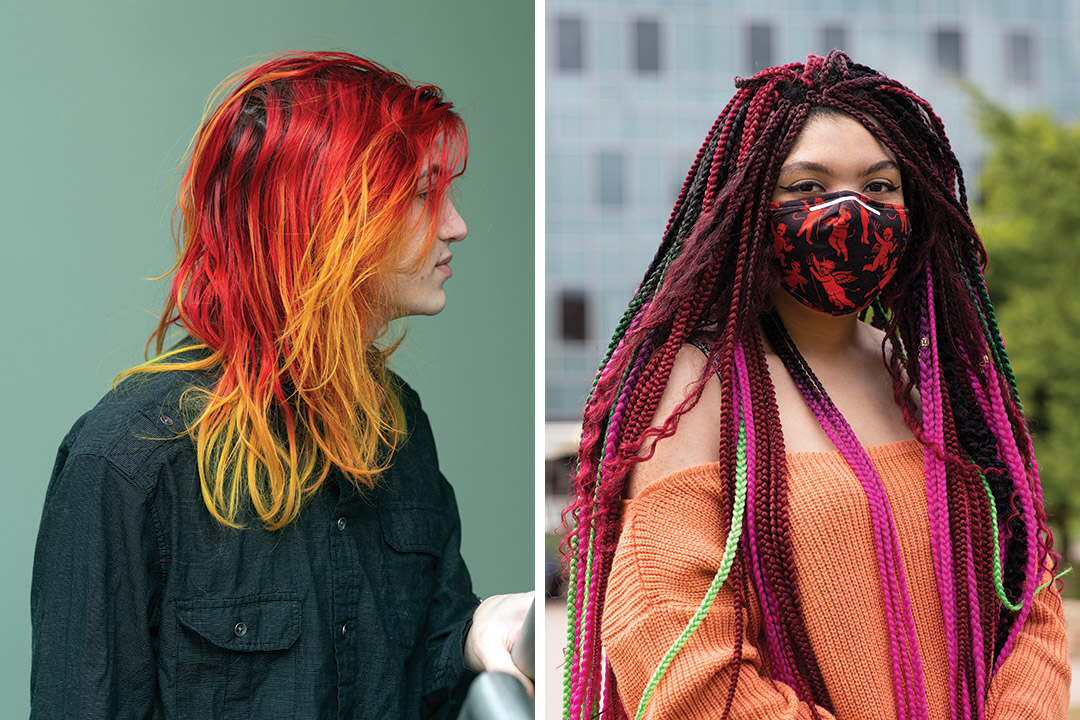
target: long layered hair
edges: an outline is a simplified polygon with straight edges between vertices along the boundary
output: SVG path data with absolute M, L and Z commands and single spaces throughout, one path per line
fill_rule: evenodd
M 651 441 L 674 434 L 680 416 L 696 404 L 709 377 L 718 373 L 722 389 L 720 461 L 726 500 L 737 547 L 731 572 L 737 615 L 747 606 L 749 592 L 761 599 L 769 673 L 814 707 L 832 706 L 804 622 L 789 530 L 784 439 L 759 329 L 779 279 L 768 229 L 769 203 L 782 163 L 810 115 L 838 111 L 854 118 L 897 156 L 913 231 L 895 278 L 874 303 L 867 319 L 884 332 L 895 398 L 911 430 L 924 446 L 934 564 L 945 618 L 953 717 L 980 715 L 991 676 L 1010 653 L 1045 569 L 1058 563 L 1044 514 L 1032 443 L 984 281 L 985 253 L 970 218 L 962 172 L 933 108 L 906 87 L 835 51 L 736 80 L 736 94 L 715 122 L 692 165 L 653 262 L 615 332 L 585 408 L 574 500 L 566 516 L 569 627 L 564 700 L 567 718 L 623 717 L 600 647 L 600 625 L 619 521 L 620 503 L 631 467 L 647 455 Z M 925 716 L 925 699 L 906 594 L 894 575 L 900 551 L 888 534 L 887 506 L 871 510 L 879 537 L 878 558 L 891 629 L 894 688 L 900 718 Z M 696 329 L 717 328 L 704 371 L 692 393 L 660 427 L 650 427 L 678 351 Z M 832 412 L 824 392 L 788 348 L 777 347 L 823 424 Z M 727 714 L 739 673 L 732 673 Z
M 392 287 L 400 272 L 407 272 L 404 239 L 416 230 L 409 215 L 418 195 L 418 180 L 425 169 L 427 242 L 434 242 L 435 222 L 453 179 L 464 170 L 468 142 L 461 119 L 435 86 L 414 84 L 375 63 L 345 53 L 315 52 L 284 55 L 226 79 L 215 93 L 192 145 L 174 216 L 178 256 L 166 305 L 154 336 L 158 357 L 123 374 L 203 370 L 217 374 L 212 389 L 188 389 L 182 404 L 195 445 L 203 499 L 215 519 L 234 526 L 249 506 L 265 527 L 277 530 L 295 519 L 305 499 L 317 490 L 334 467 L 358 487 L 372 487 L 405 433 L 403 410 L 387 368 L 387 358 L 398 343 L 380 339 L 392 312 Z M 161 355 L 167 332 L 175 325 L 190 335 L 205 355 L 192 361 L 188 346 Z

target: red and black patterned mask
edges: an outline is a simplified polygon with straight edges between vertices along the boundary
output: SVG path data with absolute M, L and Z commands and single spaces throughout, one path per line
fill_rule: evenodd
M 821 195 L 811 200 L 796 200 L 770 203 L 772 236 L 783 287 L 801 302 L 812 309 L 834 315 L 843 315 L 859 311 L 868 306 L 894 276 L 909 237 L 909 220 L 906 208 L 873 200 L 857 192 L 843 191 Z

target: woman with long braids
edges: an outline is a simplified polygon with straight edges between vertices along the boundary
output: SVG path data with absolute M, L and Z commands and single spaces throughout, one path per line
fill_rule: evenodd
M 415 392 L 386 366 L 400 339 L 388 338 L 387 322 L 408 315 L 435 315 L 444 307 L 452 244 L 465 239 L 466 227 L 450 197 L 453 182 L 464 169 L 468 143 L 462 121 L 435 86 L 417 86 L 375 63 L 344 53 L 317 52 L 282 55 L 226 81 L 194 140 L 177 207 L 180 253 L 156 337 L 157 357 L 121 375 L 112 392 L 78 421 L 61 446 L 46 497 L 34 563 L 31 716 L 35 718 L 453 718 L 474 670 L 497 669 L 519 675 L 508 650 L 530 604 L 530 593 L 476 599 L 459 550 L 460 524 L 453 491 L 440 473 L 430 426 Z M 166 334 L 175 327 L 183 337 L 164 353 Z
M 986 256 L 970 218 L 963 178 L 939 119 L 928 104 L 902 85 L 835 51 L 736 80 L 737 94 L 720 114 L 694 162 L 654 260 L 616 331 L 586 406 L 574 501 L 567 520 L 569 633 L 566 657 L 565 717 L 926 719 L 1065 718 L 1069 677 L 1061 604 L 1052 579 L 1059 565 L 1044 513 L 1033 446 L 983 278 Z

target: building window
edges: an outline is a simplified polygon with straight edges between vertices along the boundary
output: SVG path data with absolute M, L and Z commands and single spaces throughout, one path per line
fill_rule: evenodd
M 573 71 L 582 70 L 584 66 L 583 25 L 581 18 L 564 16 L 556 18 L 556 66 L 561 71 Z
M 623 205 L 625 196 L 624 187 L 624 159 L 622 155 L 614 152 L 601 152 L 598 157 L 598 178 L 599 182 L 598 195 L 600 205 L 616 206 Z
M 560 338 L 565 341 L 582 342 L 587 339 L 587 316 L 588 304 L 586 294 L 581 291 L 562 291 L 559 296 Z
M 959 30 L 944 29 L 935 31 L 934 38 L 935 52 L 938 70 L 947 75 L 958 76 L 963 75 L 962 50 L 962 37 Z
M 833 49 L 847 50 L 847 37 L 846 28 L 838 25 L 826 25 L 822 27 L 820 36 L 821 42 L 821 50 L 824 54 Z
M 762 24 L 750 24 L 747 29 L 749 73 L 753 74 L 763 69 L 774 65 L 773 36 L 773 26 Z
M 660 69 L 660 28 L 657 20 L 646 20 L 638 19 L 633 24 L 633 44 L 634 50 L 633 55 L 634 69 L 640 73 L 658 73 Z
M 1033 85 L 1036 81 L 1035 75 L 1033 39 L 1030 34 L 1023 32 L 1011 32 L 1006 39 L 1006 46 L 1004 74 L 1008 82 L 1017 85 Z

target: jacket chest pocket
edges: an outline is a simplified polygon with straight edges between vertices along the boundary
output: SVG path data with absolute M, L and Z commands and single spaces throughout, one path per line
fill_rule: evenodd
M 296 652 L 290 650 L 300 637 L 301 608 L 299 597 L 292 593 L 275 593 L 234 598 L 202 598 L 177 602 L 179 630 L 176 685 L 178 715 L 183 718 L 193 718 L 282 720 L 295 717 Z
M 383 594 L 388 620 L 388 631 L 396 642 L 407 648 L 413 648 L 420 639 L 419 635 L 431 604 L 436 598 L 438 563 L 446 544 L 450 528 L 449 520 L 435 508 L 430 509 L 420 506 L 383 505 L 379 510 L 384 542 L 384 563 Z

